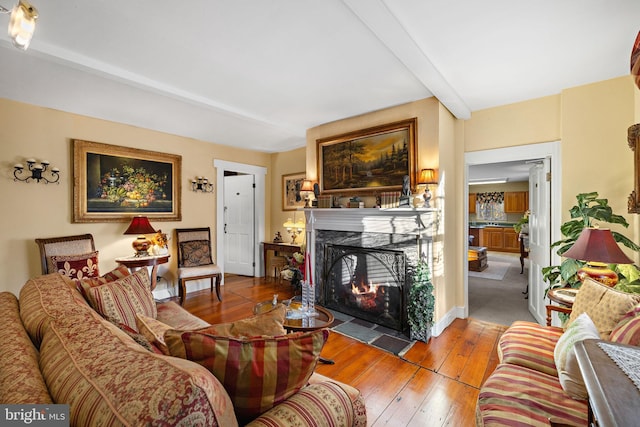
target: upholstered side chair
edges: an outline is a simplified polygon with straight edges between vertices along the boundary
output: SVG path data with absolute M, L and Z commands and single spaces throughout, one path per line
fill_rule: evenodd
M 214 282 L 215 280 L 215 289 L 218 300 L 222 300 L 220 293 L 220 287 L 222 276 L 220 267 L 214 263 L 211 253 L 211 235 L 209 226 L 200 228 L 184 228 L 175 230 L 178 254 L 178 270 L 179 294 L 180 304 L 182 305 L 186 296 L 186 282 L 192 280 L 209 279 L 211 283 L 211 290 L 213 293 Z
M 40 253 L 42 273 L 47 274 L 52 273 L 57 271 L 56 267 L 51 260 L 51 256 L 65 256 L 87 254 L 95 251 L 95 246 L 92 234 L 77 235 L 49 238 L 39 238 L 34 240 L 39 247 Z

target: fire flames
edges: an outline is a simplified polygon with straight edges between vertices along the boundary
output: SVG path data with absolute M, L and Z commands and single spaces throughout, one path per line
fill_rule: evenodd
M 351 294 L 358 308 L 368 310 L 373 310 L 377 308 L 378 292 L 380 288 L 381 294 L 384 293 L 383 289 L 380 285 L 372 283 L 370 280 L 368 284 L 363 283 L 358 286 L 354 283 L 351 284 Z

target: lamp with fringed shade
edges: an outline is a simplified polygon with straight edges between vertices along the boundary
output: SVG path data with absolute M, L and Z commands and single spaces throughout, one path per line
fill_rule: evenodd
M 148 234 L 152 234 L 156 232 L 149 222 L 148 218 L 145 216 L 136 216 L 133 217 L 129 226 L 124 233 L 126 235 L 138 235 L 137 239 L 133 241 L 132 246 L 136 252 L 135 256 L 140 257 L 145 256 L 149 256 L 148 250 L 151 246 L 151 241 L 144 235 Z
M 618 276 L 614 271 L 608 268 L 607 264 L 632 264 L 633 262 L 620 248 L 614 238 L 610 230 L 605 228 L 584 228 L 572 247 L 561 255 L 564 257 L 584 261 L 588 263 L 576 273 L 582 283 L 587 276 L 599 282 L 611 287 L 615 286 L 618 281 Z

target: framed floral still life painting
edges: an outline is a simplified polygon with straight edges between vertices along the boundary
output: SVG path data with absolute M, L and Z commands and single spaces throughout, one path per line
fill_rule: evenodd
M 296 210 L 301 207 L 305 207 L 305 199 L 301 196 L 300 191 L 302 184 L 306 176 L 304 172 L 282 175 L 283 211 L 287 211 Z
M 73 199 L 74 209 L 74 222 L 125 222 L 130 220 L 132 216 L 144 215 L 153 220 L 166 221 L 181 221 L 181 156 L 94 142 L 72 139 L 74 167 L 74 195 Z

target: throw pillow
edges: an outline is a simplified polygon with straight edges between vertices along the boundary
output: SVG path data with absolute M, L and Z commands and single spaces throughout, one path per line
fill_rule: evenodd
M 193 332 L 203 333 L 218 336 L 222 336 L 238 338 L 244 338 L 260 336 L 277 336 L 287 334 L 283 326 L 286 313 L 286 308 L 283 304 L 279 304 L 273 310 L 234 322 L 212 325 L 206 327 L 193 330 Z M 164 336 L 167 331 L 173 329 L 171 326 L 152 318 L 137 313 L 136 318 L 138 329 L 149 341 L 157 347 L 165 354 L 169 355 L 172 353 L 165 342 Z
M 98 250 L 90 253 L 73 255 L 55 255 L 50 257 L 55 270 L 61 274 L 70 278 L 80 280 L 86 277 L 99 277 L 98 262 Z
M 130 275 L 129 269 L 123 265 L 119 265 L 117 268 L 99 277 L 86 277 L 81 279 L 78 284 L 77 288 L 86 299 L 87 297 L 87 293 L 85 289 L 99 286 L 121 279 Z
M 604 339 L 608 339 L 613 329 L 627 312 L 640 302 L 640 295 L 627 293 L 616 290 L 591 279 L 586 279 L 581 286 L 576 296 L 567 326 L 568 327 L 583 313 L 587 313 L 592 320 L 600 334 L 600 338 Z
M 294 333 L 277 337 L 256 337 L 247 339 L 223 337 L 197 332 L 168 331 L 165 335 L 165 340 L 173 356 L 184 358 L 196 362 L 210 370 L 223 385 L 231 398 L 239 422 L 243 425 L 296 393 L 305 385 L 315 369 L 320 353 L 330 333 L 326 328 L 314 331 Z
M 106 319 L 117 325 L 123 324 L 138 332 L 136 321 L 136 312 L 153 318 L 157 317 L 157 309 L 150 288 L 150 281 L 149 274 L 146 268 L 142 268 L 129 276 L 97 287 L 92 287 L 85 289 L 90 305 Z
M 640 346 L 640 305 L 638 305 L 626 314 L 614 329 L 608 339 L 613 342 L 636 346 Z
M 588 398 L 583 378 L 579 368 L 575 353 L 574 347 L 577 342 L 587 339 L 599 339 L 600 335 L 594 323 L 586 313 L 582 313 L 561 336 L 556 345 L 554 352 L 554 358 L 561 386 L 568 395 L 574 398 L 583 400 Z
M 209 241 L 207 240 L 194 240 L 190 241 L 182 242 L 180 244 L 182 267 L 194 267 L 211 264 L 213 263 L 210 250 Z

